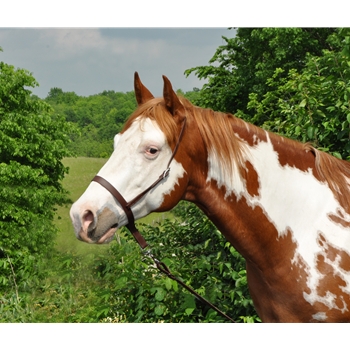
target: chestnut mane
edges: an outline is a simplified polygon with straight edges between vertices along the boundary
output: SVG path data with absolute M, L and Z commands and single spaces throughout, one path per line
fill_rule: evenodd
M 242 128 L 246 128 L 248 132 L 258 135 L 266 134 L 265 130 L 248 123 L 227 113 L 217 112 L 210 109 L 205 109 L 195 106 L 184 97 L 178 97 L 185 108 L 187 118 L 193 118 L 197 124 L 205 145 L 209 153 L 213 154 L 218 160 L 222 169 L 227 173 L 232 172 L 235 168 L 244 179 L 245 160 L 246 150 L 245 145 L 240 138 L 235 135 L 234 129 L 234 125 L 238 125 Z M 350 162 L 340 160 L 324 152 L 317 150 L 309 144 L 305 144 L 282 137 L 286 147 L 286 152 L 293 148 L 311 152 L 315 157 L 315 168 L 320 180 L 327 183 L 339 202 L 350 215 Z M 178 135 L 177 125 L 175 120 L 167 109 L 163 98 L 154 98 L 139 106 L 129 118 L 121 131 L 123 133 L 138 118 L 149 118 L 155 121 L 166 137 L 169 144 L 174 144 Z M 277 137 L 281 137 L 269 132 L 267 132 L 271 139 Z

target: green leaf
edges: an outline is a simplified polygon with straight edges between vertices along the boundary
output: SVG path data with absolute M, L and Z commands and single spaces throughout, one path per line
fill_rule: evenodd
M 305 107 L 307 102 L 306 99 L 304 99 L 300 102 L 299 106 L 300 108 L 304 108 Z
M 309 139 L 312 139 L 314 135 L 314 130 L 315 130 L 313 126 L 309 126 L 307 129 L 307 135 Z
M 186 308 L 185 311 L 186 315 L 188 315 L 188 316 L 192 314 L 195 309 L 193 308 Z
M 206 240 L 204 247 L 206 249 L 208 246 L 211 240 L 212 239 L 207 239 L 209 240 Z
M 185 294 L 185 299 L 183 305 L 183 306 L 185 309 L 190 308 L 195 308 L 196 304 L 195 303 L 195 299 L 193 295 L 189 294 Z
M 338 152 L 332 152 L 333 156 L 334 156 L 339 159 L 342 159 L 342 157 L 340 153 Z
M 179 288 L 178 289 L 178 285 L 177 281 L 173 280 L 170 282 L 172 282 L 172 286 L 174 291 L 177 292 Z
M 163 304 L 157 304 L 154 310 L 155 314 L 158 316 L 159 316 L 163 315 L 166 309 L 165 305 Z
M 165 297 L 166 296 L 166 292 L 165 290 L 161 288 L 157 288 L 157 291 L 155 295 L 155 299 L 158 301 L 162 301 Z
M 170 278 L 166 277 L 165 280 L 165 286 L 167 290 L 171 290 L 173 285 L 172 282 L 172 280 Z
M 121 277 L 115 281 L 115 287 L 118 288 L 124 288 L 126 286 L 128 279 L 128 278 L 124 276 L 122 277 Z
M 347 120 L 350 125 L 350 113 L 348 114 L 347 115 Z

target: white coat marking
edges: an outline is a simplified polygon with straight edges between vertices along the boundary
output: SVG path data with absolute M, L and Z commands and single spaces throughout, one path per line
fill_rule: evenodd
M 126 201 L 130 201 L 138 195 L 155 181 L 156 181 L 161 174 L 165 170 L 172 153 L 164 134 L 159 128 L 155 122 L 148 118 L 143 119 L 137 118 L 128 130 L 121 134 L 116 135 L 114 139 L 114 151 L 109 159 L 99 172 L 98 175 L 104 178 L 112 184 L 122 195 Z M 152 211 L 160 207 L 163 202 L 165 196 L 173 191 L 179 179 L 183 177 L 185 171 L 182 165 L 173 158 L 171 165 L 169 176 L 148 193 L 137 203 L 132 208 L 136 220 L 147 215 Z M 94 208 L 88 208 L 91 210 L 95 209 L 100 211 L 107 207 L 115 212 L 119 227 L 127 224 L 127 218 L 124 212 L 120 206 L 116 207 L 114 199 L 108 191 L 96 182 L 92 182 L 88 187 L 84 193 L 74 205 L 83 212 L 85 208 L 93 203 Z M 152 158 L 145 156 L 145 150 L 150 147 L 156 147 L 159 151 L 156 157 Z

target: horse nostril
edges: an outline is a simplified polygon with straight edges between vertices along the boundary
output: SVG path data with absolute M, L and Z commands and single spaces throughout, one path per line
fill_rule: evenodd
M 94 215 L 91 210 L 86 210 L 83 215 L 82 218 L 82 227 L 83 231 L 87 233 L 90 225 L 94 222 Z

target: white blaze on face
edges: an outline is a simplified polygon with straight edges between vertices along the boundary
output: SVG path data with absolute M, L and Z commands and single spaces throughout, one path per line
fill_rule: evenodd
M 303 295 L 311 305 L 318 301 L 332 308 L 337 308 L 331 294 L 321 298 L 317 293 L 316 288 L 323 275 L 316 269 L 316 255 L 324 250 L 318 243 L 318 239 L 320 232 L 330 244 L 343 250 L 350 254 L 350 230 L 331 220 L 327 214 L 335 214 L 339 209 L 346 220 L 350 222 L 350 216 L 343 210 L 326 183 L 320 182 L 313 176 L 311 168 L 305 172 L 293 167 L 286 165 L 282 167 L 278 159 L 278 154 L 274 150 L 269 138 L 267 142 L 261 142 L 248 150 L 246 157 L 252 163 L 259 177 L 259 196 L 250 197 L 238 176 L 238 172 L 234 168 L 231 177 L 220 169 L 220 164 L 213 154 L 209 155 L 208 165 L 209 164 L 208 180 L 215 179 L 219 185 L 226 187 L 226 198 L 233 194 L 237 196 L 238 200 L 243 196 L 247 198 L 247 203 L 253 207 L 258 206 L 262 208 L 267 218 L 274 224 L 281 238 L 290 230 L 293 240 L 298 244 L 292 263 L 296 263 L 300 256 L 308 268 L 308 279 L 307 283 L 312 293 Z M 334 261 L 327 260 L 347 284 L 343 289 L 346 293 L 350 294 L 350 274 L 346 271 L 339 270 L 339 258 Z
M 171 156 L 172 151 L 168 144 L 164 134 L 155 123 L 148 118 L 143 119 L 141 122 L 139 118 L 122 134 L 116 135 L 114 139 L 114 151 L 107 163 L 101 169 L 98 174 L 112 184 L 121 194 L 127 202 L 133 199 L 158 179 L 166 168 Z M 145 216 L 155 209 L 159 208 L 163 201 L 165 196 L 174 190 L 175 185 L 184 173 L 184 167 L 173 158 L 170 168 L 169 176 L 160 183 L 132 207 L 135 219 Z M 115 212 L 119 227 L 127 224 L 127 219 L 125 214 L 121 207 L 116 207 L 114 198 L 106 189 L 96 182 L 92 182 L 85 192 L 77 202 L 82 207 L 91 206 L 99 211 L 106 207 Z

